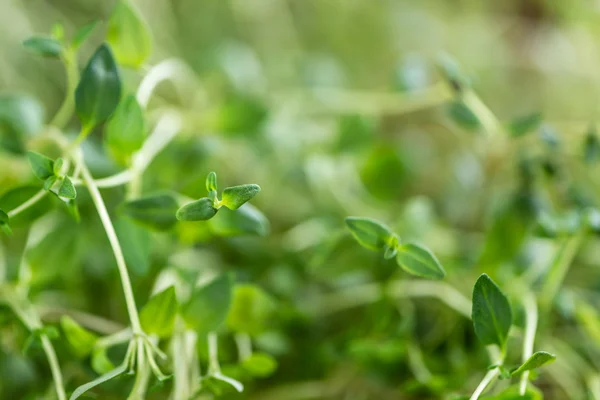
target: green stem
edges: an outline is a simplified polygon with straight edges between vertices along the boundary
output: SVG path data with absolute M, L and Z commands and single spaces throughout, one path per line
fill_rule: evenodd
M 79 73 L 76 60 L 76 52 L 71 49 L 67 49 L 63 54 L 62 58 L 65 65 L 67 77 L 67 84 L 66 95 L 62 104 L 58 111 L 52 120 L 50 124 L 62 129 L 69 121 L 73 112 L 75 104 L 75 92 L 79 77 Z
M 487 372 L 487 373 L 482 380 L 470 398 L 470 400 L 477 400 L 479 397 L 484 391 L 488 385 L 496 379 L 499 374 L 499 368 L 497 367 L 493 369 Z
M 523 303 L 525 314 L 525 336 L 523 344 L 523 350 L 522 361 L 526 362 L 529 357 L 533 354 L 534 343 L 536 330 L 537 329 L 538 315 L 537 305 L 535 297 L 530 291 L 524 296 Z M 524 397 L 526 390 L 530 371 L 525 371 L 521 377 L 520 386 L 520 395 Z
M 46 190 L 42 189 L 22 204 L 7 213 L 9 217 L 9 218 L 13 218 L 20 213 L 24 211 L 28 208 L 32 206 L 42 199 L 47 194 Z

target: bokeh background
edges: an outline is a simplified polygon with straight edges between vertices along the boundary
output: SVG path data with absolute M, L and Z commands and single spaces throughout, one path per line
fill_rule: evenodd
M 471 322 L 434 299 L 382 299 L 354 307 L 335 307 L 356 295 L 351 289 L 369 283 L 410 279 L 392 262 L 361 248 L 344 229 L 343 218 L 349 215 L 374 217 L 388 224 L 404 238 L 426 242 L 448 270 L 447 281 L 467 297 L 479 273 L 488 272 L 506 288 L 526 270 L 534 283 L 540 280 L 558 245 L 554 240 L 529 237 L 520 251 L 487 267 L 479 263 L 489 219 L 519 184 L 521 154 L 538 154 L 550 163 L 540 190 L 545 203 L 558 210 L 574 208 L 573 187 L 591 205 L 597 200 L 596 167 L 576 163 L 588 126 L 598 119 L 600 84 L 600 1 L 551 1 L 534 0 L 485 2 L 473 0 L 366 1 L 352 0 L 136 0 L 135 4 L 151 27 L 154 43 L 150 66 L 170 57 L 183 60 L 192 71 L 178 84 L 162 84 L 151 102 L 150 113 L 174 106 L 186 116 L 183 132 L 151 165 L 144 179 L 145 191 L 169 188 L 193 197 L 203 196 L 205 175 L 213 169 L 225 185 L 255 182 L 263 189 L 253 202 L 270 220 L 270 233 L 265 236 L 220 237 L 197 226 L 177 229 L 173 235 L 155 234 L 149 258 L 133 267 L 133 280 L 139 304 L 147 299 L 155 279 L 166 266 L 235 271 L 239 280 L 257 283 L 277 299 L 279 313 L 272 330 L 257 339 L 256 346 L 276 356 L 280 365 L 273 377 L 251 383 L 244 394 L 230 397 L 249 399 L 435 399 L 470 394 L 487 368 L 486 352 L 474 337 Z M 34 273 L 32 296 L 37 303 L 85 310 L 124 325 L 127 321 L 116 268 L 89 198 L 81 193 L 82 226 L 60 215 L 51 231 L 59 231 L 27 254 Z M 62 64 L 26 52 L 21 42 L 35 33 L 47 33 L 59 21 L 68 34 L 92 20 L 107 20 L 113 1 L 3 0 L 0 6 L 0 93 L 29 95 L 47 121 L 58 109 L 66 91 Z M 576 315 L 567 301 L 540 322 L 539 345 L 560 354 L 557 362 L 547 368 L 536 383 L 547 399 L 589 399 L 598 388 L 598 337 L 586 323 L 597 316 L 592 306 L 586 318 Z M 533 113 L 541 113 L 545 128 L 515 143 L 491 140 L 476 118 L 457 106 L 437 67 L 440 59 L 454 58 L 483 102 L 503 124 Z M 0 340 L 0 398 L 39 398 L 50 383 L 43 357 L 23 357 L 18 349 L 22 336 L 7 322 Z M 594 239 L 590 238 L 567 277 L 567 284 L 585 294 L 591 306 L 598 303 L 599 274 Z M 19 183 L 35 182 L 18 145 L 0 151 L 0 195 Z M 106 176 L 120 170 L 103 152 L 99 129 L 86 144 L 95 176 Z M 4 269 L 10 274 L 20 260 L 27 230 L 17 227 L 15 239 L 3 239 Z M 69 358 L 67 348 L 58 350 L 68 378 L 81 383 L 90 372 Z M 83 47 L 79 59 L 82 66 L 102 40 L 106 25 L 100 25 Z M 126 89 L 134 93 L 145 71 L 123 70 Z M 105 191 L 113 211 L 122 199 L 121 189 Z M 520 359 L 520 338 L 511 344 L 514 364 Z M 224 359 L 235 360 L 232 343 L 230 354 L 224 351 Z M 121 398 L 109 389 L 103 398 Z M 79 124 L 73 119 L 68 131 L 75 132 Z M 5 130 L 3 139 L 8 144 L 11 132 Z

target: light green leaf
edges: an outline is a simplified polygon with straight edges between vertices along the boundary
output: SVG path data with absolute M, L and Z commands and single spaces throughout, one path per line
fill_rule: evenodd
M 107 44 L 102 44 L 91 57 L 83 72 L 75 93 L 76 111 L 83 124 L 85 130 L 89 130 L 108 119 L 114 111 L 119 103 L 121 94 L 121 82 L 118 69 L 110 49 Z
M 268 219 L 255 207 L 251 203 L 247 203 L 235 211 L 227 208 L 221 208 L 216 216 L 208 221 L 210 229 L 215 235 L 222 236 L 231 236 L 250 235 L 267 236 L 270 230 L 270 225 Z
M 187 204 L 180 208 L 176 213 L 176 219 L 183 221 L 200 221 L 207 220 L 213 217 L 217 213 L 217 209 L 213 207 L 213 201 L 206 197 L 193 202 Z
M 150 260 L 152 241 L 151 235 L 147 228 L 136 223 L 125 217 L 116 219 L 114 223 L 116 232 L 123 249 L 125 260 L 128 267 L 139 276 L 146 276 L 150 266 Z
M 44 190 L 49 191 L 54 185 L 58 179 L 58 177 L 54 175 L 52 176 L 51 176 L 44 181 L 44 187 L 43 185 Z
M 97 19 L 83 26 L 79 29 L 75 33 L 71 42 L 73 48 L 77 49 L 89 36 L 94 30 L 98 26 L 99 22 Z
M 162 338 L 168 337 L 172 334 L 178 307 L 175 290 L 176 289 L 172 286 L 153 296 L 143 308 L 140 312 L 140 322 L 145 332 L 155 334 Z
M 53 170 L 54 175 L 59 176 L 61 175 L 63 164 L 64 166 L 64 159 L 60 157 L 54 161 Z
M 415 244 L 409 243 L 398 246 L 396 260 L 400 267 L 410 274 L 424 278 L 431 279 L 441 279 L 445 277 L 446 273 L 444 269 L 435 256 L 427 249 Z
M 512 313 L 509 301 L 500 289 L 487 274 L 482 274 L 477 281 L 474 287 L 473 292 L 472 318 L 475 332 L 480 341 L 485 345 L 495 344 L 504 349 L 512 321 Z
M 275 303 L 272 297 L 259 287 L 251 284 L 241 284 L 235 286 L 233 293 L 233 301 L 230 312 L 227 317 L 227 325 L 232 331 L 247 333 L 251 335 L 258 335 L 267 329 L 271 324 L 275 309 Z
M 71 180 L 67 177 L 65 177 L 62 182 L 59 190 L 58 193 L 59 196 L 69 199 L 75 199 L 77 195 L 76 190 Z
M 60 321 L 61 327 L 66 338 L 77 357 L 83 358 L 91 354 L 97 339 L 96 335 L 90 332 L 81 326 L 69 316 L 63 316 Z
M 112 46 L 114 50 L 116 58 L 121 65 L 136 68 L 140 67 L 150 55 L 152 47 L 152 40 L 149 28 L 132 4 L 126 0 L 118 0 L 110 16 L 108 23 L 107 40 Z
M 90 382 L 80 386 L 73 392 L 69 399 L 70 400 L 75 400 L 89 390 L 99 385 L 115 378 L 123 374 L 127 371 L 128 366 L 124 363 L 118 367 L 111 371 L 110 371 L 94 380 Z
M 104 133 L 105 144 L 116 161 L 124 165 L 128 165 L 132 154 L 141 148 L 146 138 L 146 130 L 143 112 L 134 95 L 129 95 L 122 99 L 115 111 L 105 126 Z
M 25 141 L 30 137 L 42 131 L 45 123 L 45 114 L 44 109 L 39 100 L 30 96 L 21 94 L 11 94 L 5 93 L 0 95 L 0 148 L 19 154 L 25 152 Z
M 95 372 L 99 374 L 103 374 L 107 373 L 115 368 L 115 366 L 109 358 L 107 352 L 107 348 L 103 347 L 93 349 L 92 357 L 91 360 L 91 364 L 92 368 Z
M 542 351 L 538 351 L 540 352 L 536 352 L 530 357 L 519 367 L 511 373 L 512 376 L 516 376 L 521 374 L 526 371 L 535 369 L 555 361 L 556 359 L 556 355 Z
M 45 180 L 50 177 L 54 175 L 54 161 L 47 157 L 41 154 L 34 152 L 29 151 L 27 154 L 28 159 L 32 169 L 35 176 L 42 180 Z
M 167 230 L 173 227 L 177 221 L 176 215 L 178 207 L 176 199 L 170 194 L 161 194 L 149 195 L 145 197 L 125 203 L 123 208 L 125 214 L 137 222 L 156 230 Z
M 207 175 L 206 182 L 206 188 L 208 192 L 215 191 L 217 190 L 217 176 L 215 172 L 211 172 Z
M 0 228 L 4 233 L 8 235 L 12 235 L 12 231 L 9 224 L 9 217 L 7 213 L 0 209 Z
M 34 36 L 30 38 L 25 40 L 23 44 L 26 48 L 39 55 L 46 57 L 59 58 L 63 50 L 62 44 L 57 40 L 53 38 L 49 37 L 38 36 Z
M 355 239 L 363 246 L 371 250 L 379 251 L 383 250 L 393 241 L 394 235 L 388 227 L 381 223 L 371 218 L 353 217 L 347 217 L 345 220 L 346 225 Z
M 205 334 L 218 329 L 226 318 L 231 304 L 233 278 L 231 274 L 224 274 L 219 276 L 204 286 L 195 288 L 190 299 L 182 308 L 181 314 L 188 327 L 201 334 Z
M 244 185 L 229 187 L 223 190 L 221 203 L 225 206 L 232 210 L 236 210 L 260 192 L 261 188 L 255 184 L 248 184 Z
M 242 366 L 251 376 L 259 378 L 264 378 L 269 376 L 273 374 L 277 368 L 278 364 L 276 360 L 270 355 L 265 353 L 258 352 L 253 354 L 242 362 Z

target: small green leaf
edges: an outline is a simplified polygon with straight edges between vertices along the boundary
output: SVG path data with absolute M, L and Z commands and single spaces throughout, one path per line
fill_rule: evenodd
M 263 332 L 271 326 L 273 316 L 275 311 L 275 303 L 271 296 L 259 287 L 251 284 L 241 284 L 235 286 L 233 293 L 233 300 L 230 312 L 227 317 L 227 325 L 232 331 L 247 333 L 251 335 L 257 335 Z
M 49 177 L 44 181 L 44 187 L 43 185 L 44 190 L 48 191 L 51 190 L 54 185 L 58 179 L 58 177 L 54 175 Z
M 236 210 L 260 192 L 261 188 L 255 184 L 247 184 L 245 185 L 235 186 L 224 189 L 221 202 L 222 204 L 232 210 Z
M 385 225 L 373 219 L 357 217 L 348 217 L 344 220 L 347 226 L 353 236 L 362 246 L 372 250 L 379 251 L 383 250 L 394 240 L 394 235 L 390 229 Z
M 176 218 L 181 221 L 200 221 L 207 220 L 213 217 L 217 213 L 217 209 L 213 207 L 213 201 L 206 197 L 193 202 L 187 204 L 177 210 L 176 214 Z
M 50 177 L 54 175 L 54 161 L 47 157 L 41 154 L 34 152 L 29 151 L 27 154 L 28 159 L 32 169 L 35 176 L 42 180 L 45 180 Z
M 77 195 L 76 190 L 71 180 L 67 177 L 65 177 L 62 182 L 59 190 L 58 193 L 59 196 L 69 199 L 75 199 Z
M 217 190 L 217 176 L 215 172 L 211 172 L 207 175 L 206 182 L 206 188 L 208 192 L 215 191 Z
M 100 21 L 96 20 L 83 26 L 79 29 L 75 33 L 71 42 L 72 47 L 76 49 L 80 47 L 83 42 L 85 41 L 98 25 Z
M 152 41 L 150 31 L 147 25 L 129 1 L 125 0 L 119 0 L 115 5 L 108 22 L 107 40 L 112 46 L 114 50 L 116 58 L 121 65 L 136 68 L 140 67 L 150 55 L 152 46 Z
M 125 203 L 123 208 L 125 214 L 137 222 L 156 230 L 167 230 L 173 227 L 177 223 L 176 215 L 178 207 L 178 203 L 172 195 L 166 193 L 162 194 L 149 195 L 145 197 Z
M 63 316 L 60 321 L 60 324 L 66 338 L 77 357 L 83 358 L 89 355 L 92 351 L 97 340 L 97 336 L 79 325 L 78 323 L 68 316 Z
M 91 360 L 91 365 L 93 370 L 97 373 L 102 375 L 116 368 L 113 363 L 109 358 L 107 352 L 107 348 L 102 347 L 93 349 Z
M 76 89 L 75 95 L 76 111 L 83 124 L 85 130 L 89 130 L 108 119 L 114 111 L 119 103 L 121 92 L 121 82 L 118 69 L 110 49 L 107 44 L 102 44 L 91 57 L 81 76 L 80 81 Z
M 64 159 L 59 157 L 54 162 L 53 171 L 54 175 L 59 176 L 61 175 L 62 168 L 64 164 Z
M 388 260 L 394 258 L 397 254 L 397 247 L 395 246 L 386 246 L 385 249 L 384 255 L 384 259 Z
M 542 121 L 542 117 L 541 113 L 534 113 L 517 118 L 510 122 L 508 129 L 513 137 L 519 137 L 524 135 L 536 129 L 540 126 Z
M 253 354 L 242 362 L 242 366 L 251 376 L 259 378 L 264 378 L 269 376 L 273 374 L 277 368 L 278 365 L 276 360 L 270 355 L 265 353 L 258 352 Z
M 398 265 L 407 272 L 413 275 L 429 279 L 441 279 L 445 277 L 446 273 L 444 269 L 435 256 L 427 249 L 415 244 L 409 243 L 398 246 L 397 249 L 398 253 L 396 257 Z
M 12 231 L 9 224 L 9 217 L 7 213 L 0 209 L 0 229 L 7 235 L 12 235 Z
M 536 352 L 530 357 L 519 367 L 511 373 L 512 376 L 516 376 L 521 374 L 526 371 L 535 369 L 555 361 L 556 359 L 556 355 L 542 351 L 538 351 L 540 352 Z
M 270 225 L 268 220 L 264 214 L 250 203 L 246 203 L 237 210 L 231 210 L 227 208 L 221 208 L 216 216 L 208 221 L 210 229 L 215 235 L 226 237 L 231 236 L 250 235 L 267 236 L 270 230 Z
M 209 332 L 217 330 L 226 319 L 231 304 L 232 292 L 233 278 L 231 274 L 224 274 L 219 276 L 204 286 L 195 288 L 189 301 L 182 307 L 181 314 L 188 327 L 201 334 L 205 334 Z
M 459 126 L 466 130 L 473 131 L 477 130 L 481 126 L 481 122 L 474 112 L 466 105 L 461 101 L 457 100 L 452 102 L 448 106 L 448 112 L 451 119 Z
M 145 332 L 155 334 L 162 338 L 168 337 L 172 334 L 178 307 L 175 290 L 176 289 L 172 286 L 153 296 L 142 309 L 140 312 L 140 322 Z
M 26 48 L 39 55 L 46 57 L 59 58 L 63 50 L 62 44 L 57 40 L 53 38 L 49 37 L 37 36 L 24 40 L 23 44 Z
M 91 389 L 99 385 L 115 378 L 123 374 L 127 371 L 128 365 L 125 363 L 92 381 L 78 387 L 72 394 L 68 400 L 75 400 L 81 396 L 86 392 Z
M 128 165 L 132 154 L 141 148 L 146 138 L 146 130 L 143 112 L 134 95 L 129 95 L 122 99 L 115 111 L 107 123 L 104 130 L 104 138 L 105 144 L 116 161 L 124 165 Z
M 512 320 L 512 313 L 509 301 L 500 289 L 487 274 L 482 274 L 477 281 L 474 287 L 473 292 L 472 318 L 475 332 L 480 341 L 485 345 L 495 344 L 502 348 L 505 346 Z

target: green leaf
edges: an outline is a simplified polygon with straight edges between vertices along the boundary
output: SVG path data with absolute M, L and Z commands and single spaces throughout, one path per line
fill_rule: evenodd
M 591 126 L 588 131 L 585 138 L 583 150 L 584 160 L 587 164 L 591 164 L 600 160 L 600 139 L 598 136 L 597 131 L 595 126 Z
M 176 297 L 175 288 L 172 286 L 153 296 L 142 309 L 140 312 L 140 322 L 145 332 L 155 334 L 163 339 L 171 335 L 174 327 L 178 306 Z
M 80 47 L 83 42 L 85 41 L 98 25 L 100 21 L 96 20 L 83 26 L 79 29 L 75 33 L 71 42 L 72 47 L 76 49 Z
M 508 129 L 513 137 L 519 137 L 524 135 L 536 129 L 540 126 L 542 121 L 542 117 L 541 113 L 534 113 L 517 118 L 510 122 Z
M 62 44 L 57 40 L 53 38 L 49 37 L 38 36 L 34 36 L 30 38 L 25 40 L 23 44 L 26 48 L 39 55 L 46 57 L 59 58 L 63 50 Z
M 355 239 L 364 247 L 373 250 L 379 251 L 383 250 L 393 241 L 394 235 L 390 229 L 385 225 L 373 219 L 358 217 L 347 217 L 345 220 L 346 225 Z
M 83 358 L 91 354 L 97 340 L 97 336 L 79 325 L 78 323 L 68 316 L 63 316 L 60 321 L 61 327 L 66 338 L 77 357 Z
M 118 69 L 110 49 L 107 44 L 102 44 L 91 57 L 83 72 L 75 93 L 76 112 L 82 122 L 84 129 L 89 130 L 108 119 L 119 104 L 121 93 L 121 82 Z
M 115 111 L 107 123 L 104 130 L 104 140 L 105 144 L 116 161 L 124 165 L 128 165 L 132 154 L 141 148 L 146 138 L 146 130 L 143 112 L 134 95 L 129 95 L 122 99 Z
M 206 188 L 208 192 L 215 191 L 217 190 L 217 176 L 215 172 L 211 172 L 207 175 L 206 182 Z
M 177 221 L 176 215 L 178 208 L 178 204 L 175 198 L 170 194 L 159 194 L 151 195 L 125 203 L 123 207 L 124 213 L 136 221 L 150 228 L 158 230 L 167 230 L 173 227 Z
M 0 209 L 0 229 L 7 235 L 12 235 L 12 231 L 9 224 L 9 217 L 7 213 Z
M 93 349 L 91 360 L 91 364 L 92 368 L 96 373 L 100 374 L 104 374 L 116 368 L 113 363 L 109 358 L 107 352 L 107 348 L 102 347 Z
M 441 279 L 445 277 L 446 273 L 444 269 L 435 256 L 427 249 L 415 244 L 409 243 L 398 246 L 396 260 L 400 267 L 410 274 L 424 278 L 431 279 Z
M 47 157 L 41 154 L 34 152 L 29 151 L 27 154 L 28 159 L 32 169 L 35 176 L 42 180 L 45 180 L 50 177 L 54 175 L 54 161 Z
M 251 335 L 257 335 L 263 332 L 271 326 L 275 310 L 275 302 L 272 297 L 259 287 L 251 284 L 241 284 L 235 286 L 233 293 L 233 300 L 230 312 L 227 317 L 227 325 L 232 331 L 247 333 Z
M 538 389 L 529 384 L 524 395 L 521 395 L 520 390 L 520 385 L 514 385 L 509 387 L 505 389 L 501 392 L 495 395 L 491 396 L 486 396 L 481 400 L 543 400 L 544 398 L 542 392 Z
M 485 345 L 497 344 L 501 349 L 505 346 L 512 320 L 512 314 L 510 305 L 508 299 L 500 289 L 487 274 L 482 274 L 478 279 L 474 287 L 473 292 L 472 318 L 475 332 L 479 340 Z
M 223 190 L 221 203 L 225 206 L 232 210 L 236 210 L 260 192 L 261 188 L 255 184 L 248 184 L 244 185 L 229 187 Z
M 108 22 L 107 40 L 112 46 L 114 50 L 116 58 L 121 65 L 136 68 L 140 67 L 150 55 L 152 48 L 152 41 L 150 31 L 147 25 L 129 1 L 123 0 L 119 0 L 115 5 Z
M 124 256 L 127 266 L 135 273 L 140 276 L 146 276 L 150 267 L 150 260 L 152 241 L 151 235 L 148 229 L 132 221 L 129 218 L 123 217 L 115 220 L 114 224 L 117 235 L 123 249 Z
M 75 400 L 89 390 L 99 385 L 115 378 L 125 373 L 128 369 L 128 365 L 124 363 L 118 367 L 112 370 L 92 381 L 78 387 L 72 394 L 68 400 Z
M 466 130 L 473 131 L 477 130 L 481 125 L 481 123 L 479 119 L 471 109 L 461 101 L 457 100 L 450 103 L 448 107 L 448 113 L 451 119 L 459 126 Z
M 60 176 L 62 171 L 62 168 L 64 164 L 64 159 L 59 157 L 54 162 L 53 168 L 53 172 L 55 176 Z
M 231 236 L 250 235 L 267 236 L 270 230 L 270 225 L 268 219 L 255 207 L 251 203 L 247 203 L 235 211 L 227 208 L 221 208 L 216 216 L 208 221 L 210 229 L 215 235 L 226 237 Z
M 176 218 L 181 221 L 199 221 L 208 220 L 213 217 L 217 213 L 217 209 L 213 207 L 213 201 L 209 198 L 205 197 L 193 202 L 187 204 L 177 210 L 176 214 Z
M 60 196 L 69 199 L 75 199 L 77 195 L 76 190 L 71 180 L 67 177 L 65 177 L 62 181 L 58 194 Z
M 270 355 L 265 353 L 258 352 L 253 354 L 242 362 L 242 366 L 251 376 L 259 378 L 264 378 L 269 376 L 273 374 L 277 368 L 278 365 L 276 360 Z
M 233 279 L 232 274 L 223 274 L 203 286 L 195 288 L 189 301 L 182 307 L 181 314 L 188 327 L 201 334 L 205 334 L 209 332 L 217 330 L 226 319 L 231 303 Z
M 51 190 L 54 185 L 58 179 L 58 177 L 54 175 L 52 176 L 51 176 L 44 181 L 44 185 L 43 186 L 44 190 L 48 191 Z
M 511 373 L 512 376 L 516 376 L 521 374 L 526 371 L 532 370 L 555 361 L 556 359 L 556 355 L 542 351 L 538 351 L 540 352 L 536 352 L 530 357 L 519 367 Z
M 14 153 L 23 153 L 25 150 L 25 141 L 30 137 L 42 131 L 45 123 L 45 114 L 43 106 L 37 99 L 27 95 L 19 94 L 6 94 L 0 94 L 0 147 Z

